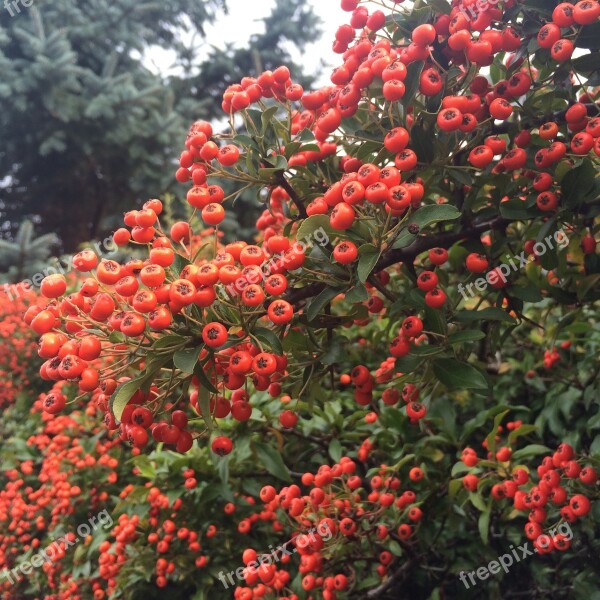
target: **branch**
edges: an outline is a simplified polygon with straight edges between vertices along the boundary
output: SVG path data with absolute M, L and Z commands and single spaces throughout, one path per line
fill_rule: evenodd
M 508 225 L 511 221 L 499 216 L 479 221 L 464 229 L 460 230 L 420 237 L 407 247 L 389 251 L 383 254 L 372 271 L 373 276 L 392 265 L 404 262 L 411 263 L 418 255 L 427 250 L 437 247 L 448 248 L 458 241 L 477 237 L 482 233 L 491 229 Z M 286 293 L 285 299 L 295 306 L 302 301 L 315 296 L 326 288 L 328 284 L 319 282 L 310 284 L 301 288 L 292 288 Z
M 383 594 L 396 582 L 412 568 L 413 568 L 414 564 L 412 560 L 406 562 L 397 570 L 385 581 L 380 585 L 378 587 L 374 588 L 367 592 L 366 596 L 368 599 L 372 599 L 380 597 Z
M 389 291 L 375 275 L 368 276 L 367 282 L 371 284 L 375 288 L 385 297 L 392 302 L 395 302 L 396 300 L 395 296 Z
M 387 252 L 380 259 L 374 269 L 375 274 L 394 264 L 412 261 L 420 254 L 425 251 L 437 247 L 448 248 L 455 243 L 464 239 L 474 238 L 484 232 L 494 228 L 509 224 L 510 220 L 498 216 L 493 218 L 480 221 L 474 223 L 470 226 L 462 230 L 448 232 L 431 236 L 425 236 L 417 238 L 414 242 L 405 248 L 398 249 Z
M 277 175 L 276 179 L 278 184 L 287 192 L 298 211 L 300 217 L 304 219 L 308 217 L 306 210 L 302 201 L 294 190 L 289 183 L 282 172 Z

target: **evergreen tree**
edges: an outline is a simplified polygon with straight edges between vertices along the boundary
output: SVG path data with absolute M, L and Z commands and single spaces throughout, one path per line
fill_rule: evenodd
M 53 249 L 58 245 L 59 240 L 55 234 L 49 233 L 34 239 L 34 227 L 31 221 L 25 220 L 21 224 L 13 242 L 0 239 L 0 283 L 17 283 L 37 272 L 41 272 L 46 266 Z
M 315 38 L 315 18 L 296 0 L 288 2 L 288 13 L 281 1 L 266 22 L 266 34 L 252 38 L 257 50 L 227 50 L 227 62 L 215 64 L 216 51 L 203 65 L 198 59 L 199 48 L 188 48 L 184 30 L 203 36 L 203 26 L 226 8 L 224 0 L 141 2 L 137 0 L 100 0 L 78 3 L 73 0 L 36 1 L 34 5 L 11 17 L 7 11 L 0 11 L 0 99 L 3 109 L 0 113 L 0 215 L 3 231 L 15 231 L 24 217 L 39 216 L 42 230 L 58 233 L 67 251 L 86 240 L 98 237 L 114 226 L 110 218 L 132 202 L 143 200 L 174 187 L 173 170 L 164 166 L 172 161 L 191 120 L 218 112 L 217 98 L 222 89 L 223 69 L 234 78 L 247 67 L 247 59 L 258 56 L 264 67 L 289 57 L 280 44 L 285 38 L 298 44 Z M 144 53 L 154 44 L 174 51 L 184 75 L 167 79 L 152 72 L 144 63 Z M 202 64 L 192 83 L 186 83 L 188 64 Z

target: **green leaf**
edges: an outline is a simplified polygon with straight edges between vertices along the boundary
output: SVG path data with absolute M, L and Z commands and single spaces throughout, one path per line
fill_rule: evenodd
M 410 233 L 407 229 L 403 229 L 400 233 L 392 246 L 392 249 L 397 249 L 404 248 L 408 246 L 416 239 L 417 235 Z
M 316 297 L 312 299 L 306 308 L 306 315 L 309 322 L 314 320 L 322 311 L 328 303 L 329 303 L 339 294 L 344 290 L 338 287 L 327 287 L 319 293 Z
M 411 350 L 410 354 L 419 357 L 424 357 L 436 355 L 444 352 L 444 348 L 440 346 L 430 345 L 424 345 L 422 346 L 414 346 Z
M 455 497 L 459 491 L 464 488 L 463 487 L 462 480 L 456 479 L 449 482 L 448 494 L 451 499 Z
M 460 169 L 451 168 L 447 168 L 446 170 L 450 178 L 452 179 L 461 185 L 466 186 L 472 185 L 473 181 L 472 175 L 467 171 Z
M 345 355 L 346 348 L 348 344 L 348 339 L 339 335 L 335 335 L 325 352 L 321 357 L 321 362 L 325 365 L 329 366 L 341 362 Z
M 527 302 L 537 303 L 542 301 L 543 297 L 538 288 L 533 285 L 528 285 L 526 286 L 512 286 L 510 289 L 510 294 L 515 297 Z
M 309 129 L 305 128 L 297 134 L 297 139 L 304 142 L 310 142 L 315 141 L 315 137 L 313 132 Z
M 413 372 L 417 370 L 422 361 L 422 358 L 415 355 L 411 354 L 398 358 L 395 362 L 395 369 L 399 372 L 405 373 L 409 373 Z
M 482 372 L 469 364 L 465 363 L 449 358 L 441 358 L 433 361 L 433 370 L 436 377 L 447 387 L 452 390 L 473 389 L 488 389 L 488 383 Z
M 362 283 L 358 283 L 345 294 L 345 298 L 348 302 L 353 303 L 366 302 L 369 298 L 368 290 Z
M 129 381 L 120 384 L 110 398 L 110 406 L 113 414 L 117 420 L 120 420 L 125 407 L 137 390 L 148 387 L 162 367 L 172 359 L 168 356 L 153 355 L 148 360 L 145 368 L 139 376 Z
M 278 105 L 270 107 L 263 111 L 261 115 L 262 129 L 262 134 L 264 135 L 273 120 L 279 109 Z
M 553 451 L 551 449 L 545 446 L 537 444 L 531 444 L 519 450 L 515 451 L 512 455 L 511 460 L 514 462 L 518 462 L 526 458 L 530 458 L 537 455 L 550 453 Z
M 407 75 L 404 82 L 406 87 L 404 95 L 402 99 L 402 104 L 405 106 L 409 106 L 419 89 L 421 75 L 424 69 L 424 61 L 417 61 L 410 64 L 407 69 Z
M 417 155 L 419 162 L 430 164 L 433 160 L 435 155 L 433 142 L 434 136 L 427 132 L 423 126 L 419 124 L 414 124 L 411 130 L 411 146 Z
M 410 223 L 415 223 L 422 229 L 428 226 L 439 222 L 455 220 L 461 216 L 461 212 L 454 206 L 447 204 L 441 204 L 439 205 L 431 205 L 425 206 L 419 209 L 408 219 Z
M 170 267 L 170 270 L 175 273 L 177 278 L 181 272 L 184 268 L 190 264 L 190 260 L 183 256 L 178 252 L 176 251 L 174 261 Z
M 204 421 L 209 431 L 213 431 L 214 427 L 210 407 L 210 400 L 211 392 L 204 385 L 200 385 L 198 389 L 198 404 L 199 410 Z M 196 370 L 204 372 L 201 368 Z
M 451 7 L 446 0 L 427 0 L 427 4 L 431 7 L 438 13 L 447 14 L 451 14 Z
M 566 174 L 561 183 L 561 190 L 564 206 L 575 206 L 583 204 L 591 200 L 595 200 L 598 193 L 597 187 L 596 170 L 589 159 L 585 159 L 580 166 L 571 170 Z
M 256 141 L 251 137 L 247 135 L 243 134 L 239 134 L 234 137 L 232 141 L 238 146 L 251 147 L 258 151 L 259 147 Z
M 201 364 L 199 362 L 193 372 L 195 376 L 199 379 L 201 386 L 213 393 L 217 393 L 217 391 L 213 384 L 210 382 L 204 370 L 204 366 Z
M 477 492 L 469 492 L 469 498 L 471 502 L 476 508 L 482 512 L 486 511 L 487 507 L 481 495 Z
M 174 334 L 170 334 L 160 338 L 152 345 L 152 350 L 157 350 L 165 348 L 176 345 L 185 341 L 185 338 L 182 336 Z
M 456 345 L 468 342 L 473 342 L 478 341 L 486 337 L 486 335 L 484 332 L 477 330 L 466 330 L 451 334 L 448 338 L 448 343 L 451 345 Z
M 505 416 L 508 414 L 509 410 L 505 410 L 495 415 L 493 423 L 492 429 L 486 438 L 487 448 L 492 455 L 495 454 L 496 448 L 496 437 L 498 434 L 498 429 L 502 422 Z
M 176 367 L 183 372 L 190 374 L 194 373 L 195 368 L 198 361 L 199 353 L 199 348 L 192 348 L 190 349 L 183 349 L 176 352 L 173 356 L 173 362 Z
M 440 205 L 431 205 L 425 206 L 419 209 L 407 219 L 409 225 L 416 224 L 421 230 L 430 225 L 440 222 L 449 221 L 457 219 L 461 216 L 461 212 L 454 206 L 446 204 Z M 409 246 L 417 236 L 409 232 L 407 226 L 400 234 L 392 246 L 393 249 L 403 248 Z
M 514 441 L 520 437 L 527 435 L 538 430 L 538 427 L 534 425 L 522 425 L 509 433 L 508 440 L 508 444 L 511 445 Z
M 378 261 L 380 256 L 380 251 L 373 244 L 364 244 L 359 249 L 359 257 L 357 271 L 359 281 L 364 284 L 368 278 Z
M 156 476 L 156 470 L 155 466 L 151 463 L 147 456 L 141 455 L 135 458 L 134 463 L 137 468 L 143 477 L 153 480 Z
M 342 446 L 338 439 L 333 439 L 330 443 L 328 448 L 328 452 L 333 461 L 339 462 L 342 456 L 343 450 Z
M 126 337 L 123 333 L 119 331 L 114 330 L 109 334 L 109 338 L 108 338 L 111 343 L 122 343 L 126 341 Z
M 579 57 L 572 60 L 572 64 L 574 68 L 577 72 L 589 75 L 597 71 L 600 71 L 600 53 L 594 52 Z
M 581 29 L 577 37 L 577 48 L 586 48 L 592 50 L 600 50 L 600 21 L 586 26 Z M 574 63 L 579 59 L 575 59 Z
M 524 201 L 516 199 L 517 200 L 510 200 L 503 202 L 501 202 L 499 208 L 501 216 L 507 219 L 516 220 L 525 220 L 532 219 L 539 216 L 539 210 L 534 206 L 527 206 Z
M 253 332 L 253 334 L 262 344 L 267 346 L 269 350 L 278 355 L 283 355 L 283 350 L 282 345 L 280 340 L 275 333 L 271 330 L 264 328 L 256 328 Z
M 124 409 L 135 393 L 140 389 L 144 382 L 145 378 L 141 376 L 126 382 L 119 385 L 111 397 L 111 406 L 113 414 L 117 420 L 120 420 Z
M 356 146 L 356 150 L 354 154 L 357 158 L 364 162 L 366 162 L 372 155 L 377 153 L 381 150 L 382 144 L 381 142 L 373 141 L 363 141 L 360 145 Z
M 492 320 L 501 321 L 509 323 L 514 323 L 515 321 L 513 317 L 512 317 L 502 309 L 495 307 L 490 307 L 480 310 L 466 310 L 458 312 L 455 316 L 457 321 L 466 322 L 481 320 Z
M 253 442 L 252 445 L 257 455 L 259 460 L 265 467 L 270 474 L 285 482 L 290 482 L 292 481 L 288 470 L 279 452 L 269 444 L 260 442 Z
M 489 527 L 491 512 L 491 504 L 488 504 L 484 512 L 482 512 L 479 518 L 478 523 L 478 528 L 483 544 L 487 546 L 489 539 Z
M 582 278 L 579 283 L 577 287 L 577 295 L 578 299 L 583 301 L 586 297 L 588 293 L 593 290 L 599 289 L 600 278 L 600 274 L 595 274 L 587 277 Z
M 296 235 L 296 240 L 301 241 L 311 239 L 317 230 L 322 229 L 328 237 L 333 238 L 337 237 L 339 233 L 334 230 L 331 226 L 329 217 L 326 215 L 314 215 L 303 220 L 303 221 L 298 228 Z

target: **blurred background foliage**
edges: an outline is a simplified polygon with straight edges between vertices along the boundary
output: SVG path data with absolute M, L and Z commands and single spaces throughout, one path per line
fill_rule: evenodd
M 0 237 L 16 245 L 19 228 L 26 219 L 35 226 L 36 234 L 54 233 L 60 238 L 62 252 L 72 252 L 87 240 L 100 239 L 119 226 L 122 213 L 148 199 L 170 192 L 181 197 L 185 189 L 175 182 L 176 159 L 190 124 L 197 119 L 221 118 L 220 100 L 225 87 L 245 74 L 253 75 L 283 63 L 290 65 L 295 79 L 308 86 L 310 80 L 292 60 L 306 44 L 319 37 L 319 20 L 301 0 L 277 0 L 271 13 L 264 21 L 264 32 L 250 36 L 248 47 L 240 48 L 227 37 L 219 47 L 206 44 L 205 27 L 227 11 L 226 0 L 141 2 L 134 0 L 79 2 L 72 0 L 38 1 L 12 18 L 6 10 L 0 11 L 0 140 Z M 242 223 L 253 224 L 260 205 L 256 198 L 240 198 L 235 207 Z M 175 63 L 167 69 L 153 69 L 149 57 L 157 47 L 169 51 Z M 7 275 L 16 249 L 4 243 L 0 248 L 0 271 Z M 237 238 L 251 235 L 233 220 L 225 224 Z M 36 253 L 22 259 L 29 265 L 38 265 L 39 242 Z

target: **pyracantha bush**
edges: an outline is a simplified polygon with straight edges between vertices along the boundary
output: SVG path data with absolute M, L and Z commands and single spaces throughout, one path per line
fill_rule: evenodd
M 529 411 L 501 393 L 506 362 L 526 364 L 534 404 L 565 358 L 578 369 L 575 393 L 593 418 L 597 411 L 597 370 L 589 367 L 583 348 L 596 348 L 599 258 L 596 253 L 600 189 L 597 174 L 600 146 L 598 99 L 599 3 L 433 1 L 366 3 L 342 0 L 350 19 L 337 30 L 333 50 L 342 58 L 326 87 L 309 91 L 299 86 L 285 66 L 243 79 L 225 90 L 222 107 L 230 122 L 226 132 L 203 120 L 192 124 L 179 163 L 176 180 L 187 184 L 186 201 L 194 209 L 190 219 L 163 226 L 161 200 L 153 199 L 124 215 L 124 227 L 113 233 L 117 245 L 142 247 L 145 257 L 121 264 L 84 250 L 73 259 L 76 270 L 86 275 L 73 291 L 61 275 L 48 276 L 40 289 L 48 305 L 30 308 L 24 319 L 40 337 L 41 377 L 53 382 L 70 381 L 103 412 L 107 429 L 139 451 L 151 445 L 185 454 L 197 444 L 219 456 L 234 455 L 239 442 L 272 474 L 291 477 L 279 454 L 289 437 L 324 443 L 310 432 L 334 427 L 322 416 L 340 392 L 353 397 L 354 407 L 339 403 L 340 417 L 349 428 L 363 418 L 367 436 L 343 437 L 349 455 L 343 463 L 331 437 L 325 439 L 337 465 L 312 472 L 327 479 L 322 504 L 296 486 L 274 493 L 271 508 L 291 509 L 303 528 L 323 517 L 342 538 L 329 562 L 317 556 L 300 587 L 313 588 L 326 599 L 385 595 L 416 563 L 413 544 L 433 544 L 438 538 L 418 525 L 431 508 L 401 494 L 410 492 L 393 466 L 408 456 L 418 482 L 424 459 L 439 463 L 424 502 L 437 503 L 438 528 L 446 522 L 438 494 L 470 494 L 453 509 L 458 515 L 467 499 L 480 511 L 478 534 L 488 544 L 491 520 L 504 523 L 529 510 L 525 535 L 537 537 L 554 513 L 567 524 L 588 511 L 580 487 L 593 499 L 595 476 L 587 458 L 578 462 L 561 437 L 552 405 L 527 415 L 536 424 L 512 425 L 506 444 L 497 448 L 495 436 L 507 411 Z M 226 211 L 240 194 L 254 194 L 263 205 L 255 239 L 223 243 L 218 230 Z M 247 587 L 237 587 L 238 598 L 291 597 L 301 592 L 286 570 L 245 571 Z M 559 449 L 537 470 L 541 480 L 532 487 L 526 468 L 514 461 L 549 451 L 544 447 L 512 454 L 515 438 L 546 428 L 551 432 L 543 441 Z M 444 455 L 463 451 L 476 431 L 492 418 L 494 427 L 484 441 L 489 457 L 465 449 L 462 465 L 476 469 L 458 481 Z M 352 490 L 350 464 L 368 459 L 373 448 L 380 447 L 373 473 L 353 480 L 365 493 Z M 395 534 L 393 550 L 362 544 L 379 524 Z M 47 413 L 60 413 L 70 399 L 58 386 L 42 402 Z M 591 437 L 595 424 L 577 430 L 580 455 L 599 451 Z M 478 408 L 478 417 L 450 406 L 454 394 L 464 394 Z M 156 584 L 167 585 L 170 566 L 161 563 Z M 428 563 L 439 598 L 445 589 Z M 343 546 L 351 563 L 335 564 Z M 455 573 L 463 560 L 456 557 L 445 568 Z M 375 574 L 383 583 L 371 578 L 370 565 L 379 556 Z M 553 537 L 554 549 L 565 550 L 563 540 Z M 122 526 L 134 532 L 138 521 Z M 532 349 L 523 359 L 521 345 Z

